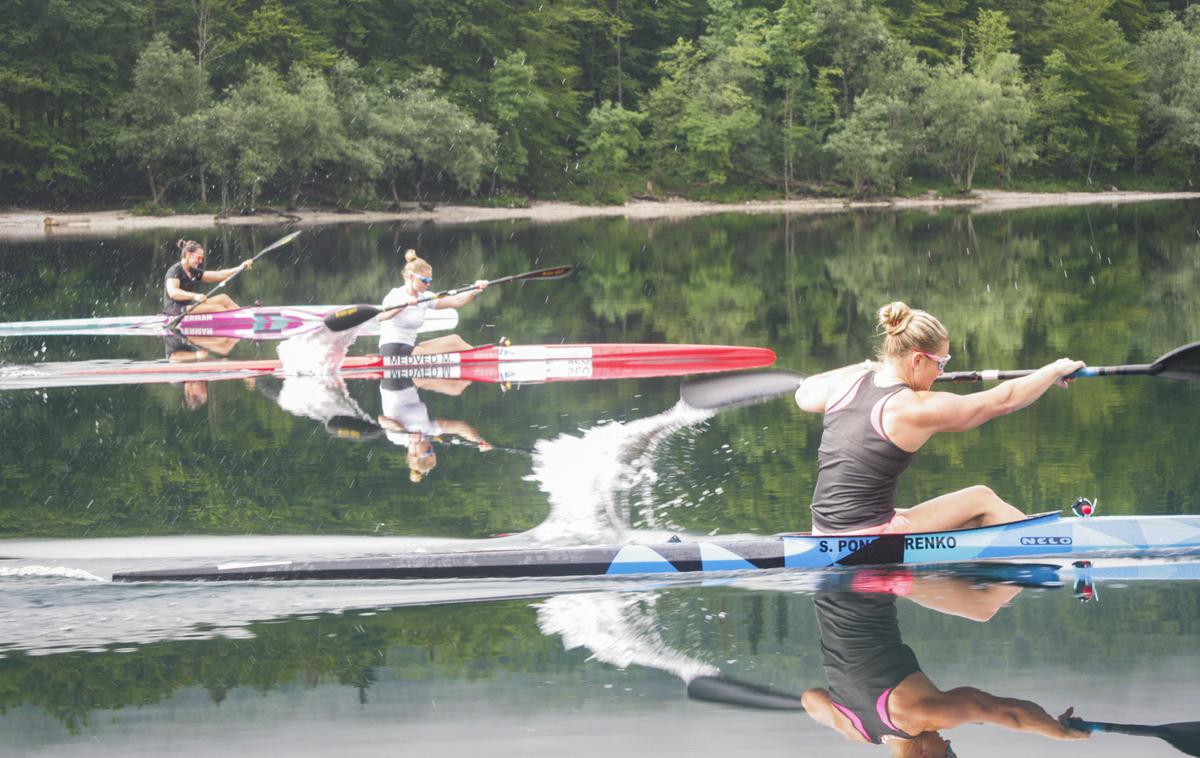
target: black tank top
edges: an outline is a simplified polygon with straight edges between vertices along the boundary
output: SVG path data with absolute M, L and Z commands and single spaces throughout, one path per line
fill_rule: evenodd
M 921 670 L 914 653 L 901 639 L 894 594 L 825 593 L 817 595 L 814 600 L 821 642 L 824 669 L 835 708 L 849 719 L 860 734 L 877 745 L 888 735 L 910 740 L 913 736 L 893 725 L 888 708 L 888 699 L 893 689 L 908 676 Z
M 814 529 L 830 534 L 873 527 L 888 522 L 895 514 L 895 496 L 899 476 L 908 467 L 914 454 L 901 449 L 888 439 L 882 427 L 882 411 L 886 401 L 907 387 L 900 385 L 877 387 L 874 382 L 875 372 L 866 372 L 844 396 L 827 409 L 823 419 L 823 432 L 818 454 L 818 473 L 811 506 Z
M 163 313 L 167 315 L 177 315 L 183 312 L 190 303 L 175 300 L 166 294 L 166 280 L 174 278 L 178 280 L 180 289 L 193 293 L 201 282 L 206 269 L 202 267 L 193 270 L 190 274 L 185 270 L 181 262 L 177 262 L 169 268 L 164 277 L 164 304 Z

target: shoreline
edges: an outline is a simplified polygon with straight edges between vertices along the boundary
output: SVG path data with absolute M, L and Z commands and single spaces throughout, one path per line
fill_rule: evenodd
M 287 225 L 297 227 L 368 223 L 414 223 L 465 224 L 502 220 L 527 220 L 542 223 L 556 223 L 596 217 L 623 217 L 636 220 L 682 218 L 721 213 L 775 213 L 820 214 L 859 210 L 889 210 L 967 208 L 979 214 L 1033 208 L 1095 204 L 1114 205 L 1151 201 L 1200 199 L 1200 192 L 1070 192 L 1046 193 L 976 190 L 969 197 L 947 198 L 928 196 L 870 201 L 808 198 L 723 204 L 672 199 L 661 201 L 632 201 L 620 206 L 587 206 L 561 202 L 533 202 L 529 208 L 491 208 L 455 205 L 438 206 L 432 210 L 369 211 L 344 213 L 322 210 L 301 210 L 277 214 L 219 217 L 209 214 L 158 216 L 135 216 L 126 211 L 59 212 L 32 210 L 0 211 L 0 240 L 33 241 L 59 238 L 104 237 L 150 229 L 181 229 Z

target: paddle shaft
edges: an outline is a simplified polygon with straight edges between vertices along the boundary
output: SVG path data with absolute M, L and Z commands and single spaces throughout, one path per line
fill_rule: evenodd
M 342 309 L 326 317 L 324 322 L 326 327 L 332 331 L 343 331 L 357 326 L 382 313 L 400 310 L 409 306 L 422 304 L 461 294 L 476 289 L 475 285 L 469 285 L 422 297 L 413 302 L 390 307 L 363 305 L 357 305 Z M 500 284 L 512 281 L 540 279 L 557 279 L 565 277 L 575 269 L 575 265 L 569 265 L 537 270 L 503 277 L 488 281 L 488 286 Z
M 935 381 L 940 382 L 957 382 L 1000 381 L 1024 377 L 1036 373 L 1037 369 L 1021 369 L 1017 370 L 980 370 L 943 373 Z M 1065 378 L 1072 379 L 1106 376 L 1129 375 L 1152 375 L 1159 373 L 1154 368 L 1154 364 L 1133 364 L 1101 367 L 1084 367 Z
M 1068 726 L 1083 731 L 1100 732 L 1100 731 L 1139 736 L 1162 736 L 1160 727 L 1140 724 L 1127 724 L 1103 722 L 1093 722 L 1073 717 L 1068 719 Z
M 220 282 L 205 295 L 206 299 L 210 297 L 241 273 L 248 267 L 247 263 L 251 264 L 266 253 L 283 246 L 289 243 L 302 233 L 297 231 L 278 240 L 260 251 L 247 262 L 242 264 L 229 276 Z M 202 303 L 191 303 L 183 311 L 168 322 L 167 327 L 174 330 L 186 315 Z

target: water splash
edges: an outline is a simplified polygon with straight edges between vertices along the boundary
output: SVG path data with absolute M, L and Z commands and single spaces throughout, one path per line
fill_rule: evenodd
M 584 431 L 581 436 L 564 434 L 552 440 L 539 442 L 535 450 L 533 472 L 531 477 L 548 496 L 552 510 L 546 520 L 527 534 L 534 542 L 553 544 L 593 544 L 624 541 L 629 527 L 628 492 L 652 484 L 657 475 L 655 471 L 656 453 L 665 440 L 682 430 L 697 426 L 716 414 L 710 410 L 699 410 L 680 402 L 663 413 L 625 423 L 611 422 Z M 587 468 L 580 467 L 581 461 L 587 461 Z

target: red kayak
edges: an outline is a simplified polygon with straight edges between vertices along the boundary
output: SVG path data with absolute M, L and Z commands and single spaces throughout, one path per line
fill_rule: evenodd
M 604 344 L 499 346 L 490 344 L 465 351 L 386 359 L 377 355 L 345 357 L 338 371 L 348 378 L 377 378 L 392 374 L 417 378 L 451 378 L 485 382 L 534 382 L 579 379 L 637 378 L 718 372 L 767 367 L 775 361 L 775 352 L 766 348 L 713 345 L 631 344 Z M 0 366 L 0 390 L 66 386 L 194 381 L 285 374 L 283 363 L 277 359 L 196 361 L 192 362 L 142 361 L 94 361 L 36 364 L 25 366 Z

